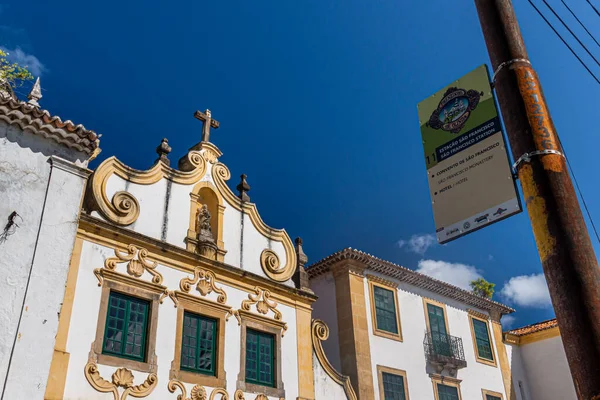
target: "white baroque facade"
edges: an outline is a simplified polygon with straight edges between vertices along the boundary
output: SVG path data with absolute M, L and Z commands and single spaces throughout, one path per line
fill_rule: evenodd
M 37 102 L 41 96 L 31 95 L 28 103 L 19 100 L 5 91 L 0 91 L 0 215 L 2 232 L 0 236 L 0 350 L 0 399 L 42 398 L 50 366 L 69 264 L 75 238 L 82 197 L 89 171 L 86 167 L 88 161 L 99 149 L 96 133 L 61 119 L 40 108 Z

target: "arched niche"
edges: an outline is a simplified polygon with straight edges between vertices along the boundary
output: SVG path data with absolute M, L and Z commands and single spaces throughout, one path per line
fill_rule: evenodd
M 196 184 L 190 194 L 190 210 L 189 227 L 186 239 L 186 250 L 198 253 L 198 234 L 200 233 L 199 218 L 198 218 L 203 205 L 206 205 L 211 215 L 210 225 L 213 237 L 217 246 L 216 260 L 223 262 L 225 253 L 223 238 L 223 221 L 225 208 L 223 199 L 214 185 L 210 182 L 203 181 Z

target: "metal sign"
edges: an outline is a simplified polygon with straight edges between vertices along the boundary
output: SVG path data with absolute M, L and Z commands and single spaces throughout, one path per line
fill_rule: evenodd
M 437 236 L 439 243 L 445 243 L 522 211 L 519 197 L 515 185 L 494 97 L 489 81 L 487 65 L 483 65 L 418 104 L 418 111 Z

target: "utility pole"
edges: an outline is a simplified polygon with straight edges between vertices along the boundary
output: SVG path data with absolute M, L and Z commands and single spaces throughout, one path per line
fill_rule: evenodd
M 495 74 L 495 86 L 518 174 L 539 253 L 561 334 L 562 339 L 578 398 L 582 400 L 600 400 L 600 271 L 579 204 L 567 168 L 561 145 L 547 106 L 538 77 L 529 60 L 511 0 L 475 0 L 483 32 Z

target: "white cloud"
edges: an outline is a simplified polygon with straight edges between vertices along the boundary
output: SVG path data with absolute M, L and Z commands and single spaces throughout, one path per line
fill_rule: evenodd
M 21 66 L 25 67 L 36 77 L 41 76 L 46 70 L 45 66 L 40 62 L 38 58 L 33 55 L 25 53 L 21 48 L 17 46 L 16 49 L 12 50 L 0 46 L 1 49 L 9 54 L 8 59 L 12 62 L 16 62 Z
M 482 277 L 478 270 L 473 266 L 457 263 L 452 263 L 443 261 L 427 260 L 420 260 L 418 264 L 417 272 L 421 273 L 470 291 L 470 282 Z
M 501 323 L 503 328 L 506 329 L 511 329 L 516 321 L 517 318 L 515 316 L 511 315 L 504 315 L 501 319 Z
M 547 285 L 543 274 L 533 274 L 514 277 L 509 280 L 504 286 L 500 292 L 501 296 L 507 301 L 515 304 L 519 306 L 527 307 L 544 308 L 551 306 L 551 301 Z
M 408 241 L 404 240 L 398 240 L 397 244 L 399 248 L 404 248 L 406 245 L 406 250 L 414 253 L 422 255 L 432 246 L 438 242 L 435 236 L 430 234 L 424 234 L 422 235 L 413 235 Z

